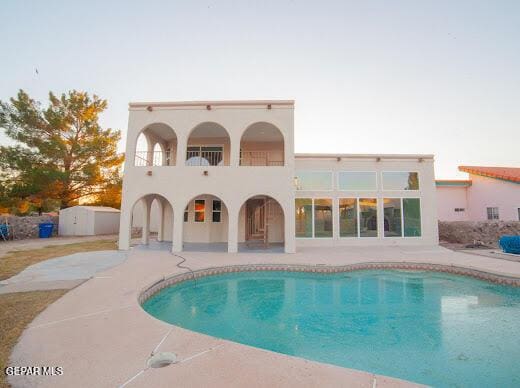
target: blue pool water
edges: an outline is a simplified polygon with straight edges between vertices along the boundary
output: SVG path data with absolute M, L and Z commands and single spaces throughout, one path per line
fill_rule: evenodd
M 520 289 L 497 285 L 469 278 L 440 273 L 393 271 L 360 271 L 335 274 L 320 274 L 289 272 L 251 272 L 224 274 L 186 282 L 164 289 L 144 303 L 143 307 L 147 312 L 161 320 L 192 330 L 245 344 L 303 358 L 382 374 L 440 387 L 507 387 L 520 386 Z

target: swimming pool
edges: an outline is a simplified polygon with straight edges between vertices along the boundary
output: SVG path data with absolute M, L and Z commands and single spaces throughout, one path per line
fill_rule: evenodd
M 443 273 L 393 270 L 364 270 L 360 271 L 329 274 L 281 271 L 238 272 L 211 276 L 182 282 L 162 290 L 143 303 L 143 309 L 158 319 L 195 331 L 253 346 L 303 358 L 405 379 L 435 386 L 520 386 L 520 289 L 491 283 L 471 278 Z

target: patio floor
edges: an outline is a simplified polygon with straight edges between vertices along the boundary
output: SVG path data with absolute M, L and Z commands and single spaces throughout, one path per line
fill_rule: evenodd
M 124 262 L 101 273 L 71 291 L 52 305 L 35 319 L 24 333 L 13 352 L 10 365 L 38 365 L 61 366 L 64 370 L 63 376 L 12 376 L 9 380 L 13 387 L 35 386 L 50 387 L 66 387 L 80 384 L 90 386 L 160 387 L 175 386 L 247 387 L 264 386 L 340 386 L 373 387 L 375 380 L 378 387 L 417 386 L 405 381 L 364 372 L 315 362 L 271 352 L 212 337 L 167 324 L 148 315 L 139 305 L 137 299 L 142 289 L 163 277 L 186 271 L 175 266 L 181 260 L 169 252 L 168 245 L 163 243 L 130 249 Z M 338 265 L 365 262 L 413 262 L 447 264 L 462 266 L 499 274 L 520 277 L 520 263 L 452 251 L 437 246 L 427 247 L 394 247 L 302 248 L 295 254 L 244 252 L 234 253 L 185 251 L 181 255 L 187 259 L 186 265 L 195 270 L 225 265 L 265 263 Z M 153 351 L 175 351 L 181 362 L 164 368 L 145 369 L 146 360 Z

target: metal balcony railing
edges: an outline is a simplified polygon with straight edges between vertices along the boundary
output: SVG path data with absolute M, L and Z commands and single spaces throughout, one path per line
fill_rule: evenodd
M 274 153 L 267 151 L 240 151 L 240 166 L 284 166 L 284 160 L 280 158 L 279 153 L 275 156 Z
M 167 166 L 174 165 L 174 162 L 171 157 L 172 153 L 169 151 L 162 152 L 164 151 L 136 151 L 135 156 L 135 161 L 134 165 L 142 167 L 143 166 Z
M 186 166 L 220 166 L 224 164 L 223 155 L 223 150 L 214 151 L 196 150 L 194 151 L 187 151 L 186 162 Z

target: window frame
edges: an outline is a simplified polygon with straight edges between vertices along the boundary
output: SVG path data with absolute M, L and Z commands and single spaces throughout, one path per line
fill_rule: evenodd
M 185 158 L 184 165 L 188 167 L 226 167 L 225 160 L 225 144 L 209 144 L 200 143 L 196 144 L 186 145 Z M 204 147 L 222 147 L 222 165 L 206 165 L 208 166 L 200 165 L 195 165 L 185 164 L 187 163 L 189 159 L 187 159 L 188 154 L 189 150 L 187 150 L 191 147 L 198 147 L 199 149 L 199 153 L 198 158 L 202 158 L 202 152 L 201 148 Z
M 420 172 L 416 170 L 400 171 L 402 170 L 393 170 L 387 171 L 389 170 L 385 171 L 380 171 L 381 187 L 381 191 L 384 192 L 412 192 L 417 193 L 421 191 L 421 181 L 422 179 L 420 175 Z M 384 184 L 384 174 L 387 173 L 417 173 L 419 189 L 410 189 L 409 190 L 403 189 L 385 189 Z
M 335 238 L 334 230 L 335 220 L 334 212 L 335 204 L 335 197 L 310 196 L 306 196 L 304 197 L 295 197 L 295 201 L 298 199 L 310 199 L 312 208 L 311 215 L 311 220 L 312 230 L 311 237 L 297 237 L 295 231 L 295 239 L 304 240 L 312 240 L 316 239 L 323 240 L 327 240 L 327 239 L 331 240 Z M 325 199 L 331 201 L 332 233 L 332 237 L 315 237 L 315 215 L 314 217 L 315 209 L 315 199 Z
M 189 205 L 190 204 L 186 205 L 183 216 L 183 221 L 184 223 L 188 223 L 189 221 Z
M 204 199 L 195 199 L 194 202 L 194 222 L 197 223 L 205 223 L 206 221 L 205 212 L 206 214 L 206 200 Z M 202 212 L 203 216 L 204 214 L 204 218 L 203 221 L 197 221 L 197 213 L 201 213 L 201 212 L 202 211 L 197 211 L 196 206 L 197 201 L 202 201 L 204 204 L 204 209 Z
M 211 222 L 214 223 L 222 223 L 222 207 L 223 203 L 222 200 L 218 199 L 212 199 L 212 207 L 211 209 L 212 213 Z M 214 210 L 214 203 L 216 202 L 220 202 L 220 210 Z M 219 213 L 219 221 L 214 221 L 214 215 L 215 213 Z
M 331 173 L 330 189 L 298 189 L 296 182 L 295 183 L 295 192 L 331 192 L 335 191 L 334 183 L 334 175 L 335 175 L 333 170 L 295 170 L 295 174 L 294 178 L 295 182 L 298 178 L 298 173 L 299 171 L 311 173 Z M 312 198 L 308 196 L 304 198 Z M 299 197 L 302 198 L 304 197 Z
M 488 207 L 487 205 L 486 210 L 487 216 L 487 220 L 490 221 L 500 220 L 499 211 L 499 207 L 495 206 L 492 206 Z M 494 211 L 495 208 L 496 210 L 496 218 L 493 216 L 495 216 Z M 490 218 L 490 209 L 491 211 L 492 218 Z
M 379 189 L 379 175 L 377 171 L 365 171 L 345 170 L 340 170 L 336 171 L 336 191 L 341 192 L 349 193 L 350 192 L 377 192 Z M 357 173 L 373 173 L 375 177 L 375 188 L 373 189 L 358 190 L 342 189 L 340 186 L 340 174 L 343 173 L 350 173 L 348 172 Z M 348 198 L 352 198 L 354 197 L 350 197 Z
M 422 201 L 421 197 L 404 197 L 386 196 L 382 198 L 381 197 L 383 205 L 383 218 L 384 216 L 384 199 L 400 199 L 401 213 L 401 236 L 385 236 L 384 225 L 384 217 L 383 220 L 383 233 L 382 238 L 384 239 L 409 238 L 423 238 L 423 218 L 422 205 Z M 420 228 L 421 236 L 405 236 L 404 212 L 404 199 L 419 199 Z
M 353 239 L 360 238 L 360 229 L 359 214 L 360 216 L 359 209 L 359 198 L 361 197 L 337 197 L 338 211 L 338 234 L 337 234 L 339 239 Z M 341 236 L 341 228 L 340 205 L 340 201 L 343 199 L 354 199 L 356 202 L 356 236 Z

